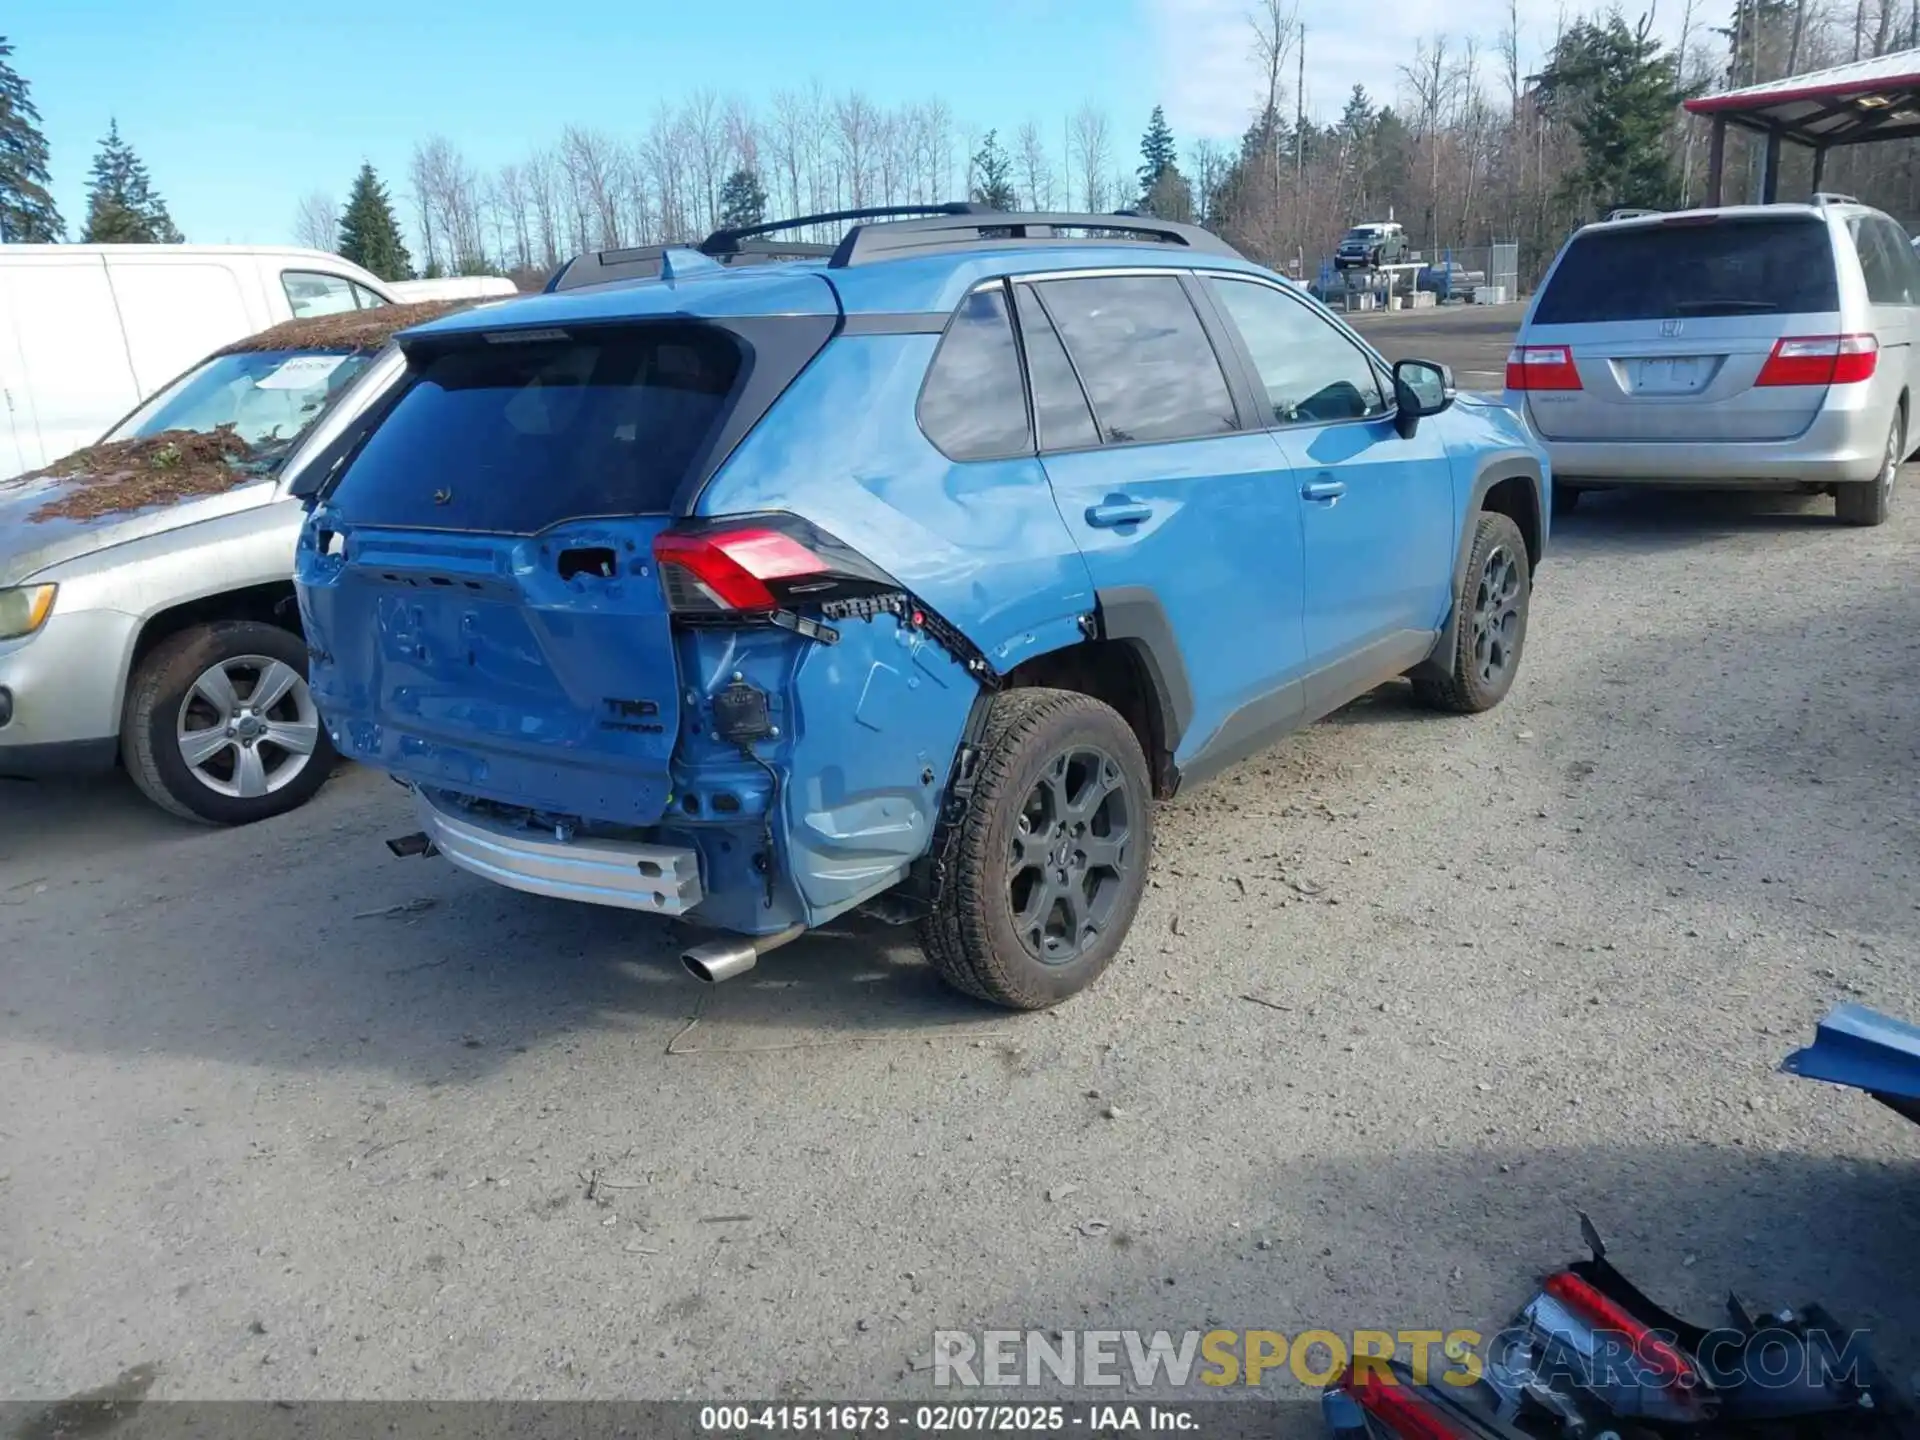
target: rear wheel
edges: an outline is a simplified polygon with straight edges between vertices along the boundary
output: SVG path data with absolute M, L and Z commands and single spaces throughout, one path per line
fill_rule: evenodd
M 1456 713 L 1475 713 L 1491 709 L 1505 697 L 1517 674 L 1525 642 L 1531 590 L 1529 561 L 1523 538 L 1515 522 L 1505 514 L 1481 511 L 1476 517 L 1473 543 L 1458 583 L 1453 653 L 1436 659 L 1446 667 L 1442 673 L 1417 673 L 1412 677 L 1416 696 L 1432 707 Z
M 130 684 L 122 735 L 122 760 L 138 787 L 156 804 L 182 818 L 220 825 L 246 824 L 290 811 L 305 803 L 325 783 L 335 758 L 307 686 L 305 648 L 298 636 L 276 626 L 255 622 L 222 622 L 191 628 L 160 643 L 142 660 Z
M 1835 487 L 1835 514 L 1844 523 L 1859 526 L 1878 526 L 1889 518 L 1893 490 L 1900 465 L 1906 452 L 1905 439 L 1906 427 L 1904 411 L 1897 407 L 1891 425 L 1880 471 L 1872 481 L 1840 484 Z
M 943 848 L 944 883 L 919 931 L 922 948 L 944 979 L 969 994 L 1016 1010 L 1046 1009 L 1087 987 L 1105 970 L 1125 938 L 1143 893 L 1151 848 L 1150 781 L 1134 731 L 1110 706 L 1076 692 L 1036 688 L 1006 692 L 992 701 L 967 811 L 950 829 Z

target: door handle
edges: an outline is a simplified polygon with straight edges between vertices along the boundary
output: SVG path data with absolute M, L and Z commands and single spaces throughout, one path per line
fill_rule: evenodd
M 1151 507 L 1143 502 L 1122 499 L 1105 501 L 1088 507 L 1085 513 L 1086 522 L 1091 526 L 1105 528 L 1143 521 L 1151 516 Z
M 1344 481 L 1327 479 L 1308 482 L 1302 486 L 1301 493 L 1303 498 L 1309 500 L 1331 502 L 1346 494 L 1347 487 Z

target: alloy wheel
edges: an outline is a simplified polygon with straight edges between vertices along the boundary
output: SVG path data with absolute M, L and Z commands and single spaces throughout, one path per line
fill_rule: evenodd
M 1120 764 L 1102 748 L 1081 745 L 1061 753 L 1047 763 L 1022 804 L 1010 845 L 1008 893 L 1015 931 L 1028 950 L 1045 964 L 1067 964 L 1099 940 L 1137 860 L 1131 849 L 1135 806 Z
M 220 795 L 253 799 L 279 791 L 301 774 L 311 760 L 318 738 L 320 720 L 305 679 L 286 662 L 258 655 L 242 655 L 220 661 L 198 676 L 181 705 L 175 731 L 180 754 L 196 779 Z
M 1477 586 L 1473 616 L 1475 669 L 1482 685 L 1494 685 L 1514 663 L 1520 634 L 1521 573 L 1517 560 L 1505 545 L 1498 545 L 1487 556 Z

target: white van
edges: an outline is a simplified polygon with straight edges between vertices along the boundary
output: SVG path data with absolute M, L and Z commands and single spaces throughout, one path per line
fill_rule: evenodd
M 510 297 L 520 293 L 513 280 L 504 277 L 483 275 L 446 277 L 388 282 L 386 288 L 397 302 L 407 303 L 475 298 Z
M 381 280 L 336 255 L 307 249 L 188 245 L 15 245 L 0 248 L 0 479 L 40 468 L 95 440 L 132 409 L 217 347 L 286 320 L 393 303 L 395 297 Z

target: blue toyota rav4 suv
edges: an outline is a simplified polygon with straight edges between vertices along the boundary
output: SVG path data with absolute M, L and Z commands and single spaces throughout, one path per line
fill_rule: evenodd
M 685 952 L 687 968 L 708 981 L 743 972 L 765 951 L 856 906 L 916 925 L 929 960 L 960 990 L 1010 1007 L 1044 1008 L 1090 984 L 1122 944 L 1148 877 L 1153 804 L 1400 674 L 1440 710 L 1485 711 L 1513 684 L 1550 512 L 1546 465 L 1511 411 L 1456 395 L 1444 366 L 1385 361 L 1323 308 L 1204 230 L 1135 216 L 1005 214 L 958 206 L 821 217 L 714 235 L 697 248 L 583 255 L 537 296 L 403 332 L 409 378 L 320 464 L 296 564 L 314 697 L 341 753 L 390 772 L 413 790 L 422 831 L 390 843 L 530 892 L 673 916 L 733 933 Z M 858 221 L 833 248 L 763 239 L 823 221 Z

